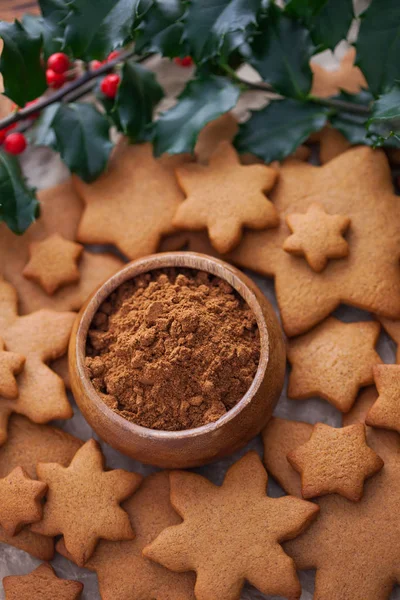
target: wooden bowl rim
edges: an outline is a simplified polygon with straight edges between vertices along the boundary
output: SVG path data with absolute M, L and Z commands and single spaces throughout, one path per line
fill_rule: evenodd
M 152 438 L 156 440 L 181 440 L 212 434 L 237 416 L 253 399 L 260 387 L 264 379 L 269 361 L 270 351 L 270 337 L 261 306 L 255 294 L 243 278 L 247 279 L 246 275 L 228 263 L 210 256 L 193 252 L 185 251 L 183 252 L 169 252 L 153 254 L 130 262 L 112 276 L 97 289 L 89 299 L 79 318 L 76 335 L 75 350 L 77 372 L 82 384 L 84 392 L 90 400 L 114 426 L 122 429 L 131 434 L 148 439 Z M 142 273 L 169 267 L 186 268 L 208 272 L 228 282 L 241 296 L 248 303 L 256 318 L 260 334 L 260 358 L 257 370 L 251 385 L 240 401 L 224 415 L 214 422 L 190 429 L 175 431 L 156 430 L 144 427 L 129 421 L 115 412 L 100 398 L 85 371 L 84 364 L 87 334 L 94 316 L 105 299 L 122 284 Z M 193 260 L 198 263 L 195 267 Z

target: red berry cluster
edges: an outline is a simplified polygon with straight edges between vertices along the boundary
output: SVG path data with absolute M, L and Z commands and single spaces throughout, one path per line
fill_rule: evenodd
M 180 57 L 176 57 L 175 56 L 174 61 L 178 66 L 185 67 L 191 67 L 193 64 L 193 59 L 190 57 L 192 56 L 186 56 L 182 58 Z
M 46 79 L 48 86 L 54 89 L 58 89 L 62 87 L 66 82 L 67 78 L 66 74 L 69 69 L 71 64 L 69 58 L 66 54 L 61 52 L 58 52 L 53 54 L 49 57 L 47 62 Z

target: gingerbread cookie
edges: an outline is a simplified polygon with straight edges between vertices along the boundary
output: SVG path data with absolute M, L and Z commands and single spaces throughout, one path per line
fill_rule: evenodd
M 98 443 L 92 439 L 79 449 L 68 467 L 54 463 L 38 463 L 37 468 L 38 478 L 47 484 L 49 488 L 42 521 L 33 525 L 32 531 L 48 536 L 63 535 L 67 550 L 79 566 L 83 566 L 93 553 L 99 539 L 120 540 L 132 539 L 134 535 L 128 515 L 118 504 L 133 494 L 142 480 L 140 475 L 121 470 L 104 471 L 104 458 Z
M 46 362 L 53 360 L 61 356 L 66 352 L 73 323 L 76 317 L 75 313 L 43 310 L 21 317 L 17 314 L 17 296 L 14 288 L 6 282 L 0 280 L 0 336 L 4 341 L 8 350 L 15 353 L 23 355 L 26 359 L 23 371 L 20 375 L 18 381 L 18 398 L 14 400 L 0 399 L 0 444 L 5 441 L 7 434 L 7 421 L 12 412 L 23 414 L 38 423 L 44 423 L 54 419 L 66 419 L 71 417 L 73 413 L 66 394 L 64 385 L 61 379 L 47 366 Z
M 188 250 L 192 252 L 196 252 L 216 257 L 217 258 L 221 258 L 221 256 L 211 244 L 206 232 L 200 231 L 198 232 L 180 232 L 164 238 L 161 242 L 158 251 L 161 252 L 168 252 L 182 250 Z
M 344 323 L 334 318 L 330 317 L 310 332 L 288 342 L 288 359 L 292 366 L 289 379 L 288 394 L 290 398 L 302 400 L 316 396 L 321 397 L 343 412 L 347 412 L 355 401 L 359 388 L 373 383 L 373 367 L 382 361 L 374 348 L 379 336 L 380 328 L 379 324 L 373 321 L 365 322 Z
M 178 229 L 198 231 L 207 228 L 212 245 L 221 253 L 226 253 L 238 244 L 241 238 L 243 227 L 258 229 L 277 226 L 279 219 L 276 209 L 263 193 L 272 189 L 278 174 L 276 170 L 264 165 L 242 166 L 234 147 L 228 142 L 221 142 L 213 153 L 208 166 L 193 164 L 176 169 L 179 183 L 187 197 L 177 209 L 173 222 Z
M 51 296 L 46 293 L 39 284 L 26 278 L 22 273 L 30 258 L 29 249 L 32 243 L 43 241 L 56 232 L 67 240 L 74 241 L 79 221 L 83 208 L 82 202 L 73 187 L 71 179 L 59 185 L 38 192 L 41 210 L 40 218 L 30 226 L 23 236 L 17 236 L 10 231 L 4 223 L 0 223 L 0 274 L 17 289 L 19 297 L 19 306 L 21 314 L 26 314 L 42 308 L 47 308 L 60 311 L 71 310 L 79 310 L 86 299 L 96 288 L 119 269 L 124 264 L 118 258 L 107 253 L 94 253 L 84 250 L 79 261 L 79 281 L 62 287 Z
M 354 65 L 356 56 L 356 50 L 352 45 L 341 60 L 338 68 L 334 70 L 327 70 L 314 61 L 310 61 L 310 67 L 313 73 L 313 80 L 311 94 L 320 97 L 327 97 L 337 95 L 342 90 L 351 94 L 357 94 L 363 88 L 367 88 L 367 83 L 364 76 L 359 68 Z
M 36 462 L 54 460 L 61 464 L 67 465 L 81 445 L 81 441 L 65 432 L 46 425 L 38 425 L 19 415 L 13 415 L 9 421 L 8 438 L 5 444 L 0 447 L 0 478 L 5 478 L 12 471 L 18 467 L 22 467 L 29 477 L 36 478 Z M 11 536 L 0 526 L 0 542 L 8 544 L 25 551 L 42 560 L 49 560 L 53 559 L 54 547 L 53 539 L 34 533 L 27 527 L 23 528 L 18 534 Z
M 167 527 L 180 524 L 181 520 L 172 507 L 169 499 L 170 489 L 168 472 L 162 471 L 147 477 L 136 493 L 122 505 L 128 514 L 136 535 L 135 540 L 119 542 L 100 541 L 93 555 L 84 566 L 97 573 L 101 598 L 105 600 L 145 600 L 152 598 L 167 600 L 194 600 L 195 577 L 193 573 L 175 573 L 141 555 L 143 548 L 149 544 Z M 63 539 L 57 545 L 57 551 L 67 558 L 71 558 L 66 551 Z
M 344 135 L 330 125 L 326 125 L 321 131 L 316 133 L 315 139 L 319 144 L 319 159 L 321 164 L 325 164 L 351 148 L 351 144 L 344 136 Z
M 83 242 L 92 244 L 101 243 L 115 244 L 130 260 L 155 252 L 162 237 L 175 231 L 172 221 L 176 211 L 184 197 L 177 183 L 173 169 L 189 160 L 186 155 L 164 156 L 159 159 L 154 158 L 151 144 L 131 145 L 122 140 L 113 155 L 107 172 L 90 185 L 77 178 L 74 179 L 75 188 L 84 201 L 86 207 L 79 225 L 78 239 Z
M 369 411 L 366 417 L 366 423 L 370 426 L 394 430 L 400 433 L 400 365 L 385 364 L 374 367 L 374 379 L 379 395 L 376 401 Z
M 301 474 L 302 497 L 307 499 L 328 494 L 337 493 L 353 501 L 359 501 L 363 494 L 364 480 L 378 472 L 383 466 L 383 460 L 366 444 L 365 426 L 361 423 L 338 429 L 329 426 L 318 422 L 314 427 L 310 439 L 303 445 L 297 447 L 289 453 L 287 457 L 293 468 Z
M 379 317 L 379 321 L 388 335 L 393 339 L 397 346 L 396 361 L 398 363 L 400 363 L 400 321 L 393 320 L 381 317 Z
M 223 141 L 232 142 L 239 129 L 239 125 L 238 122 L 232 113 L 226 113 L 210 122 L 201 130 L 197 140 L 194 152 L 198 163 L 206 165 L 208 164 L 213 153 L 218 145 Z
M 43 483 L 31 479 L 21 467 L 17 467 L 5 477 L 0 480 L 0 525 L 8 535 L 13 536 L 21 530 L 23 526 L 38 521 L 42 518 L 42 509 L 41 500 L 45 494 L 47 489 L 47 485 Z
M 395 319 L 400 317 L 400 245 L 398 233 L 400 229 L 400 213 L 398 209 L 398 197 L 394 195 L 390 170 L 385 154 L 381 151 L 362 146 L 351 149 L 320 168 L 297 161 L 289 160 L 282 165 L 278 182 L 271 197 L 281 218 L 279 227 L 259 232 L 245 232 L 241 245 L 228 256 L 241 266 L 275 278 L 275 289 L 285 331 L 289 336 L 300 335 L 325 318 L 341 303 L 348 304 Z M 331 261 L 322 273 L 314 273 L 305 261 L 292 256 L 283 250 L 283 243 L 291 233 L 285 221 L 286 215 L 297 212 L 304 213 L 314 202 L 321 202 L 327 213 L 346 215 L 352 220 L 348 234 L 349 256 L 344 260 Z
M 61 287 L 79 281 L 80 277 L 80 273 L 77 264 L 83 250 L 82 246 L 64 238 L 59 233 L 54 233 L 43 241 L 37 242 L 33 242 L 30 246 L 30 259 L 23 271 L 24 276 L 40 284 L 47 294 L 52 295 Z
M 21 576 L 8 576 L 3 579 L 3 584 L 6 596 L 4 600 L 35 600 L 40 598 L 40 600 L 78 600 L 81 596 L 83 588 L 83 584 L 77 581 L 67 580 L 58 578 L 50 564 L 43 563 L 39 567 L 29 574 Z
M 398 540 L 400 536 L 400 521 L 397 508 L 400 501 L 400 439 L 398 434 L 367 428 L 367 443 L 384 461 L 384 466 L 379 473 L 366 482 L 363 498 L 357 504 L 337 495 L 326 496 L 316 501 L 320 508 L 319 516 L 306 532 L 296 539 L 285 544 L 284 549 L 294 560 L 298 569 L 317 569 L 314 598 L 334 600 L 389 600 L 394 583 L 400 583 L 398 567 Z M 312 424 L 289 421 L 275 418 L 271 420 L 264 431 L 265 461 L 268 469 L 288 493 L 300 495 L 300 477 L 288 463 L 286 456 L 294 447 L 307 441 L 312 433 Z M 360 400 L 364 409 L 376 398 L 376 393 L 372 387 L 361 393 Z M 360 421 L 361 415 L 356 404 L 355 421 Z M 350 424 L 354 420 L 348 417 L 345 423 Z
M 51 369 L 62 379 L 67 390 L 71 390 L 71 384 L 69 372 L 68 356 L 67 354 L 62 357 L 51 362 L 50 365 Z
M 0 396 L 9 399 L 15 399 L 18 395 L 18 386 L 16 376 L 22 372 L 25 362 L 25 356 L 12 352 L 7 351 L 4 342 L 0 337 Z
M 167 528 L 143 551 L 145 556 L 177 572 L 195 570 L 197 575 L 195 593 L 197 599 L 214 599 L 235 600 L 239 598 L 245 579 L 265 594 L 281 595 L 294 600 L 300 598 L 301 589 L 293 563 L 284 553 L 279 545 L 282 541 L 294 538 L 304 530 L 317 514 L 318 508 L 313 504 L 290 497 L 276 499 L 266 496 L 267 475 L 256 452 L 250 452 L 228 469 L 223 485 L 219 487 L 213 485 L 206 479 L 194 473 L 172 472 L 170 476 L 172 504 L 184 520 L 182 524 Z
M 331 258 L 342 258 L 348 256 L 348 245 L 343 235 L 350 224 L 350 219 L 343 215 L 328 214 L 320 203 L 311 204 L 306 213 L 291 213 L 286 216 L 286 222 L 292 233 L 285 241 L 283 245 L 284 250 L 296 256 L 304 256 L 312 269 L 316 272 L 320 272 L 324 269 Z

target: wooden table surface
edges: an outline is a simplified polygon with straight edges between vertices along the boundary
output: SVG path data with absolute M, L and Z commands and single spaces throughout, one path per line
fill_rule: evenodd
M 16 18 L 20 18 L 24 13 L 30 13 L 32 14 L 38 11 L 37 4 L 36 0 L 0 0 L 0 20 L 12 21 Z

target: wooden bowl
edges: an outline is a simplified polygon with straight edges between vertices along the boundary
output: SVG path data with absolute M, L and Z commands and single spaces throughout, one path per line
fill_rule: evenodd
M 87 301 L 81 310 L 74 325 L 69 348 L 69 365 L 72 391 L 82 413 L 91 426 L 104 441 L 124 454 L 142 462 L 164 468 L 187 468 L 202 465 L 232 453 L 244 445 L 262 430 L 270 418 L 283 386 L 285 367 L 285 349 L 282 333 L 274 310 L 257 286 L 239 270 L 224 262 L 205 255 L 187 252 L 172 252 L 148 256 L 128 264 L 101 286 Z M 132 423 L 111 410 L 99 397 L 85 371 L 84 366 L 87 334 L 93 318 L 103 301 L 123 283 L 142 273 L 166 267 L 190 268 L 207 272 L 227 281 L 246 301 L 255 314 L 259 328 L 261 346 L 259 366 L 251 386 L 238 404 L 215 422 L 197 428 L 174 432 L 149 429 Z

